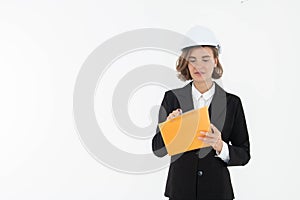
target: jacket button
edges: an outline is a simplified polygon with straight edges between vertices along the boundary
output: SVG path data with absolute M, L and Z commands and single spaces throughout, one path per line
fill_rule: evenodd
M 203 171 L 200 170 L 197 172 L 198 176 L 202 176 L 203 175 Z

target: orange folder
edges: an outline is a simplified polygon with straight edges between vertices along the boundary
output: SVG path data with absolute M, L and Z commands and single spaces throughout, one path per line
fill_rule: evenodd
M 174 118 L 161 123 L 159 123 L 159 128 L 163 139 L 166 146 L 167 151 L 169 155 L 174 155 L 180 153 L 209 146 L 209 145 L 203 142 L 197 138 L 197 134 L 201 131 L 208 132 L 210 129 L 210 122 L 208 108 L 207 106 L 187 112 Z

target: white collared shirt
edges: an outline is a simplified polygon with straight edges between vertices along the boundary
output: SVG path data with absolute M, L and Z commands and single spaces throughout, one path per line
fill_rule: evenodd
M 213 98 L 215 91 L 215 82 L 213 82 L 213 84 L 211 88 L 209 90 L 202 94 L 200 91 L 198 91 L 194 85 L 194 81 L 192 84 L 192 95 L 194 107 L 194 109 L 198 109 L 204 106 L 205 106 L 209 107 Z M 223 140 L 223 147 L 219 155 L 217 152 L 217 156 L 221 158 L 224 162 L 228 163 L 229 159 L 229 151 L 227 143 L 226 144 Z
M 193 81 L 192 88 L 192 92 L 194 107 L 194 109 L 197 109 L 202 107 L 205 106 L 209 107 L 210 104 L 212 100 L 213 96 L 215 92 L 215 85 L 214 81 L 213 84 L 211 88 L 209 90 L 202 94 L 200 91 L 198 91 L 194 85 L 194 83 Z

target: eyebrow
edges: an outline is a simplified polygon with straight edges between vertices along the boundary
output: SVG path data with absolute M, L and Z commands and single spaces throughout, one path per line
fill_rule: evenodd
M 202 56 L 202 58 L 209 58 L 211 56 L 208 55 L 204 55 L 206 56 Z M 197 58 L 193 56 L 192 56 L 187 57 L 190 58 Z

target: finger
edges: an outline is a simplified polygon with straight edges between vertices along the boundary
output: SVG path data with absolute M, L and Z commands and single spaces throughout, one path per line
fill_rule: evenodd
M 175 117 L 175 114 L 174 113 L 170 113 L 167 118 L 167 119 L 171 119 Z
M 174 110 L 171 114 L 170 112 L 170 115 L 175 117 L 176 116 L 179 114 L 175 111 Z
M 173 119 L 175 116 L 172 114 L 170 114 L 168 118 L 169 119 Z
M 211 138 L 217 138 L 221 137 L 217 134 L 209 132 L 205 132 L 201 131 L 198 133 L 197 132 L 198 136 L 199 136 Z
M 215 144 L 218 140 L 214 138 L 200 137 L 198 137 L 198 139 L 203 141 L 203 142 L 211 144 Z
M 197 133 L 198 135 L 202 136 L 206 136 L 206 133 L 208 132 L 201 131 Z
M 178 110 L 175 110 L 171 113 L 173 117 L 176 117 L 180 115 L 181 114 L 180 110 L 176 109 Z
M 206 134 L 207 137 L 218 138 L 220 137 L 219 134 L 208 132 Z
M 206 142 L 213 142 L 219 140 L 216 138 L 208 137 L 204 136 L 206 137 L 200 136 L 198 136 L 198 140 L 199 139 Z
M 172 113 L 169 114 L 175 115 L 177 113 L 175 109 Z
M 175 118 L 175 117 L 179 115 L 175 113 L 174 114 L 174 110 L 173 112 L 169 114 L 167 118 L 168 120 L 171 119 Z
M 180 108 L 176 109 L 178 110 L 179 114 L 182 114 L 182 110 Z
M 172 112 L 173 113 L 177 115 L 181 113 L 181 109 L 177 109 Z
M 210 126 L 211 128 L 211 130 L 214 134 L 216 131 L 216 127 L 212 124 Z
M 217 127 L 212 124 L 211 125 L 211 129 L 213 133 L 219 133 L 220 135 L 220 132 Z
M 203 142 L 208 144 L 213 145 L 217 142 L 217 139 L 213 138 L 202 137 L 198 137 L 199 140 L 203 141 Z

